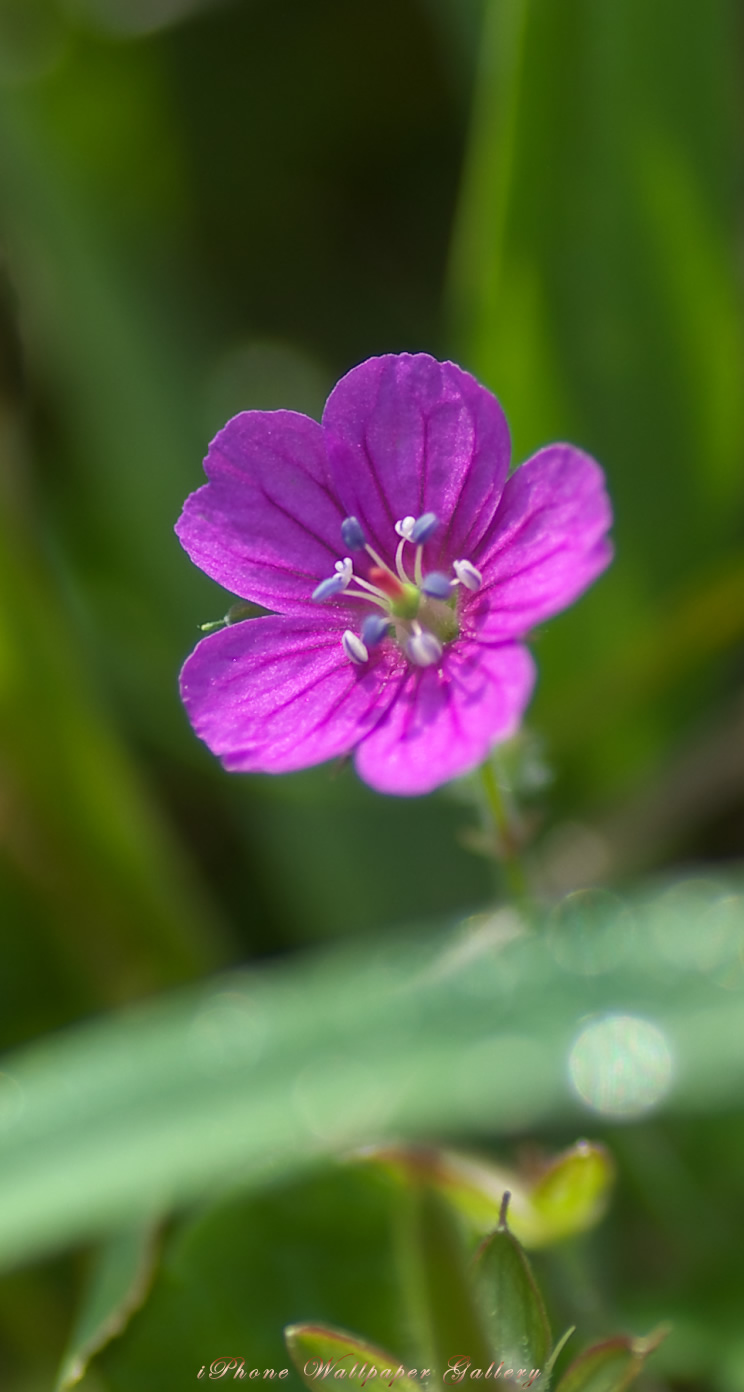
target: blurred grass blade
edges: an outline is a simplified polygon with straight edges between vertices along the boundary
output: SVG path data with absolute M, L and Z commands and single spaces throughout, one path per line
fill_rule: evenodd
M 83 1378 L 89 1362 L 110 1340 L 122 1332 L 134 1310 L 144 1301 L 153 1274 L 155 1253 L 152 1227 L 148 1225 L 117 1234 L 102 1248 L 91 1276 L 89 1287 L 77 1324 L 63 1359 L 55 1392 L 66 1392 Z
M 485 1369 L 491 1360 L 488 1343 L 480 1317 L 473 1288 L 467 1272 L 465 1247 L 459 1224 L 451 1207 L 436 1189 L 425 1183 L 418 1183 L 410 1191 L 407 1262 L 408 1286 L 411 1293 L 412 1324 L 420 1333 L 423 1354 L 437 1381 L 443 1380 L 452 1360 L 465 1354 L 474 1367 Z
M 571 1324 L 556 1341 L 546 1362 L 545 1369 L 546 1377 L 552 1378 L 553 1370 L 557 1361 L 565 1347 L 576 1331 L 576 1326 Z
M 180 196 L 178 162 L 157 60 L 150 49 L 97 43 L 92 62 L 84 46 L 75 46 L 48 86 L 0 89 L 0 230 L 14 289 L 33 328 L 31 347 L 53 387 L 57 454 L 50 465 L 62 478 L 55 514 L 60 558 L 72 566 L 84 618 L 92 627 L 99 663 L 110 670 L 150 735 L 156 728 L 161 741 L 174 740 L 175 674 L 187 640 L 194 637 L 205 590 L 197 571 L 183 564 L 172 530 L 184 496 L 196 480 L 204 442 L 198 421 L 197 348 L 184 329 L 172 333 L 147 267 L 135 254 L 136 234 L 124 256 L 121 230 L 132 213 L 132 152 L 146 142 L 151 156 L 136 193 L 146 204 L 138 213 L 161 230 Z M 95 215 L 102 188 L 113 201 L 108 218 Z M 149 672 L 146 688 L 132 677 Z M 81 174 L 91 169 L 92 190 Z M 89 116 L 100 111 L 101 128 Z
M 556 730 L 575 779 L 578 766 L 594 792 L 643 764 L 650 747 L 667 747 L 691 712 L 679 678 L 711 669 L 715 646 L 731 646 L 741 633 L 737 588 L 710 597 L 725 609 L 708 640 L 691 635 L 689 656 L 667 639 L 661 618 L 650 636 L 646 615 L 693 574 L 703 576 L 712 556 L 734 556 L 744 485 L 740 461 L 744 447 L 744 321 L 738 261 L 736 75 L 736 12 L 729 0 L 674 0 L 597 7 L 586 0 L 486 0 L 480 71 L 451 266 L 450 305 L 459 353 L 503 401 L 513 432 L 517 462 L 550 440 L 566 438 L 594 452 L 607 469 L 616 515 L 617 562 L 591 594 L 540 638 L 542 681 L 535 714 L 550 740 Z M 615 664 L 618 688 L 603 678 Z M 552 700 L 555 684 L 563 687 L 557 711 Z M 600 685 L 609 688 L 609 700 L 598 699 Z
M 212 957 L 206 931 L 213 920 L 189 867 L 185 864 L 95 700 L 77 661 L 76 645 L 45 569 L 19 519 L 0 516 L 0 745 L 7 803 L 14 810 L 0 830 L 4 851 L 43 903 L 57 951 L 72 964 L 66 969 L 88 988 L 82 994 L 88 1010 L 195 975 Z
M 618 939 L 601 975 L 588 977 L 555 960 L 550 935 L 529 937 L 457 958 L 449 935 L 431 940 L 414 937 L 326 953 L 229 977 L 182 997 L 146 1005 L 44 1042 L 4 1060 L 0 1084 L 0 1264 L 121 1227 L 232 1179 L 251 1184 L 308 1165 L 320 1155 L 396 1135 L 414 1139 L 433 1132 L 529 1130 L 551 1118 L 576 1127 L 578 1115 L 622 1120 L 666 1107 L 700 1114 L 732 1105 L 744 1084 L 744 901 L 721 886 L 696 884 L 692 893 L 683 882 L 634 905 L 631 919 L 598 902 L 596 915 L 610 914 L 599 930 Z

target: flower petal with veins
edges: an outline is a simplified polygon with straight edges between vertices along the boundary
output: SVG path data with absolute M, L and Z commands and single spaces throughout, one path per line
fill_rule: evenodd
M 249 620 L 214 633 L 200 642 L 181 672 L 181 696 L 194 729 L 230 771 L 288 772 L 349 753 L 364 734 L 373 730 L 401 689 L 406 673 L 405 665 L 379 649 L 374 663 L 363 667 L 348 661 L 343 649 L 342 632 L 320 624 L 316 615 L 313 619 L 270 616 Z
M 514 734 L 535 682 L 535 666 L 531 656 L 525 647 L 511 643 L 479 652 L 466 648 L 448 653 L 440 671 L 430 668 L 410 674 L 395 700 L 373 731 L 360 742 L 354 760 L 360 776 L 378 791 L 396 794 L 423 794 L 483 762 L 493 744 Z
M 493 745 L 515 733 L 531 694 L 536 670 L 523 641 L 531 628 L 573 602 L 609 563 L 611 513 L 602 471 L 590 457 L 570 445 L 549 445 L 508 477 L 509 435 L 498 400 L 462 369 L 420 353 L 373 358 L 348 373 L 333 389 L 320 425 L 292 411 L 244 412 L 226 425 L 210 446 L 205 465 L 208 482 L 188 499 L 176 531 L 192 560 L 232 593 L 277 611 L 269 617 L 249 619 L 204 638 L 182 668 L 181 692 L 193 728 L 230 771 L 281 773 L 352 753 L 360 776 L 381 793 L 419 795 L 478 766 Z

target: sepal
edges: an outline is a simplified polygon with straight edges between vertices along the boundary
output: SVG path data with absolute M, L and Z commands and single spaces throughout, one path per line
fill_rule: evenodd
M 532 1371 L 544 1369 L 552 1343 L 549 1323 L 543 1300 L 524 1250 L 507 1225 L 506 1212 L 509 1196 L 507 1192 L 504 1196 L 499 1226 L 479 1247 L 473 1262 L 473 1276 L 478 1304 L 485 1322 L 491 1346 L 506 1366 L 515 1369 L 522 1362 Z
M 624 1392 L 640 1374 L 647 1358 L 659 1345 L 669 1332 L 669 1325 L 662 1325 L 644 1338 L 635 1339 L 625 1336 L 617 1336 L 593 1345 L 582 1353 L 570 1364 L 555 1388 L 555 1392 Z
M 394 1386 L 401 1392 L 421 1392 L 421 1383 L 408 1375 L 412 1371 L 418 1379 L 422 1370 L 406 1368 L 397 1357 L 349 1332 L 331 1326 L 314 1323 L 302 1323 L 288 1326 L 284 1329 L 284 1338 L 294 1366 L 308 1388 L 317 1389 L 325 1382 L 351 1381 L 356 1388 L 390 1388 Z

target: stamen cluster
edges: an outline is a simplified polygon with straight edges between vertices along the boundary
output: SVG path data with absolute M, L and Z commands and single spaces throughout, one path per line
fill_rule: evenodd
M 424 547 L 437 531 L 440 521 L 434 512 L 426 512 L 417 518 L 409 515 L 394 523 L 398 539 L 393 569 L 369 544 L 359 520 L 354 516 L 347 517 L 341 524 L 341 536 L 345 547 L 354 552 L 366 552 L 372 563 L 365 577 L 356 572 L 350 555 L 336 561 L 334 574 L 320 582 L 312 594 L 313 601 L 323 603 L 342 595 L 376 606 L 376 610 L 363 616 L 359 634 L 350 629 L 344 631 L 340 642 L 349 661 L 360 665 L 369 662 L 370 651 L 388 637 L 393 639 L 411 662 L 418 667 L 435 666 L 441 661 L 445 645 L 458 637 L 457 590 L 460 586 L 475 592 L 483 585 L 481 572 L 467 559 L 454 560 L 452 577 L 439 570 L 424 572 Z M 412 562 L 413 576 L 405 567 L 406 546 L 415 548 Z

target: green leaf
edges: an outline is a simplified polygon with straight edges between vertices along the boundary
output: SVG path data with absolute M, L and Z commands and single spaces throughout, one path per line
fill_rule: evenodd
M 504 1193 L 510 1191 L 509 1216 L 510 1227 L 525 1248 L 541 1247 L 594 1226 L 604 1212 L 615 1169 L 606 1147 L 581 1140 L 572 1147 L 549 1161 L 536 1180 L 527 1178 L 485 1159 L 435 1147 L 378 1146 L 365 1148 L 357 1158 L 360 1163 L 377 1165 L 403 1183 L 426 1181 L 448 1199 L 465 1220 L 472 1232 L 481 1236 L 497 1227 Z
M 520 1217 L 513 1223 L 516 1229 L 520 1222 L 531 1228 L 530 1220 L 524 1216 L 529 1204 L 526 1189 L 513 1171 L 480 1158 L 432 1146 L 410 1146 L 393 1145 L 366 1147 L 352 1158 L 358 1163 L 372 1165 L 393 1176 L 403 1185 L 426 1183 L 444 1196 L 466 1222 L 471 1232 L 481 1237 L 497 1226 L 504 1192 L 508 1189 L 512 1194 L 511 1217 L 518 1208 Z
M 668 1332 L 668 1327 L 664 1326 L 655 1331 L 644 1339 L 633 1339 L 623 1336 L 617 1336 L 597 1344 L 584 1351 L 568 1368 L 557 1385 L 555 1392 L 623 1392 L 642 1371 L 646 1358 L 656 1349 Z
M 81 1380 L 92 1357 L 100 1351 L 108 1341 L 121 1333 L 133 1312 L 145 1299 L 153 1272 L 155 1251 L 152 1226 L 146 1226 L 116 1235 L 102 1249 L 95 1264 L 84 1303 L 70 1342 L 63 1358 L 55 1392 L 65 1392 Z
M 375 1348 L 395 1350 L 386 1358 L 418 1368 L 396 1273 L 395 1227 L 399 1196 L 395 1186 L 377 1172 L 333 1163 L 302 1177 L 276 1184 L 257 1195 L 231 1194 L 174 1223 L 164 1243 L 158 1270 L 147 1304 L 134 1315 L 123 1336 L 106 1347 L 92 1369 L 114 1392 L 179 1392 L 220 1357 L 245 1358 L 246 1370 L 272 1368 L 278 1372 L 289 1363 L 282 1332 L 288 1322 L 343 1329 L 358 1328 Z M 300 1378 L 290 1362 L 286 1387 L 301 1390 Z
M 523 1249 L 508 1227 L 504 1216 L 498 1229 L 483 1242 L 476 1255 L 473 1270 L 474 1279 L 489 1331 L 491 1346 L 507 1369 L 511 1367 L 517 1377 L 518 1364 L 526 1364 L 529 1374 L 544 1369 L 551 1345 L 550 1327 L 542 1297 Z M 505 1216 L 506 1200 L 503 1207 Z
M 285 1339 L 294 1364 L 307 1386 L 312 1389 L 321 1386 L 328 1377 L 335 1386 L 334 1380 L 345 1375 L 356 1387 L 397 1387 L 403 1392 L 420 1392 L 420 1384 L 407 1376 L 405 1369 L 397 1357 L 345 1331 L 318 1324 L 297 1324 L 285 1328 Z
M 606 1147 L 585 1141 L 581 1141 L 555 1158 L 530 1191 L 529 1198 L 541 1239 L 532 1245 L 540 1245 L 569 1236 L 593 1226 L 605 1210 L 614 1176 L 614 1165 Z

